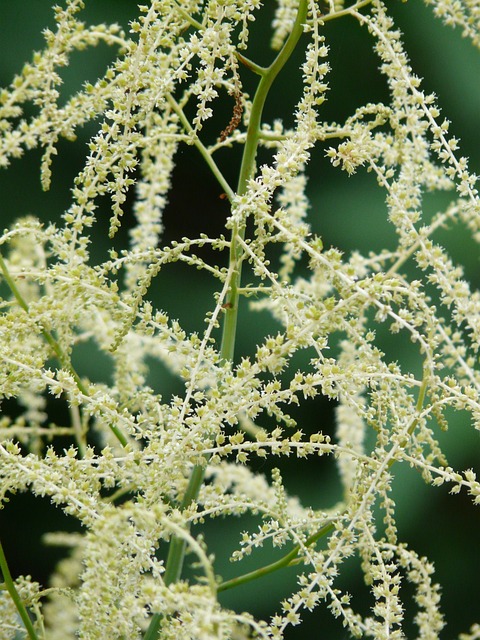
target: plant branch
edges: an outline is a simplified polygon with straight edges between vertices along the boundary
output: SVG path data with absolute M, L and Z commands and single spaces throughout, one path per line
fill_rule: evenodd
M 278 570 L 295 564 L 303 547 L 296 545 L 290 552 L 275 562 L 243 575 L 221 583 L 218 585 L 217 590 L 219 592 L 227 590 L 249 582 L 274 572 Z M 311 546 L 321 538 L 329 534 L 334 528 L 334 523 L 329 523 L 322 527 L 319 531 L 309 537 L 305 543 L 305 547 Z
M 360 0 L 360 1 L 342 10 L 324 15 L 322 15 L 322 22 L 326 22 L 349 15 L 352 15 L 353 12 L 357 11 L 367 5 L 371 4 L 372 0 Z
M 302 548 L 297 544 L 291 551 L 277 561 L 243 575 L 237 577 L 219 584 L 216 590 L 219 592 L 227 590 L 249 582 L 294 564 L 298 558 Z M 334 528 L 334 523 L 329 523 L 322 527 L 319 531 L 309 537 L 306 542 L 304 547 L 308 547 L 323 537 L 329 534 Z M 421 412 L 425 399 L 428 386 L 428 377 L 424 374 L 416 405 L 417 414 Z M 414 417 L 408 429 L 408 434 L 411 435 L 418 424 L 418 417 Z M 390 469 L 397 460 L 393 457 L 387 465 Z
M 183 9 L 177 1 L 175 1 L 176 8 L 177 10 L 184 19 L 192 26 L 198 30 L 201 30 L 204 26 L 196 20 L 189 14 Z
M 300 0 L 297 16 L 291 32 L 283 47 L 271 65 L 262 73 L 253 102 L 240 171 L 237 192 L 239 196 L 245 193 L 249 180 L 254 176 L 255 162 L 260 136 L 261 119 L 266 98 L 274 80 L 293 52 L 303 31 L 303 25 L 307 16 L 307 0 Z M 222 360 L 227 361 L 233 360 L 238 310 L 239 289 L 241 276 L 242 249 L 237 238 L 244 239 L 245 226 L 239 227 L 235 224 L 232 230 L 232 238 L 229 259 L 233 272 L 230 282 L 230 289 L 225 307 L 225 317 L 220 351 Z M 166 585 L 173 583 L 179 579 L 183 565 L 185 550 L 185 541 L 173 536 L 169 548 L 164 579 Z M 193 468 L 188 487 L 182 502 L 182 509 L 186 508 L 198 495 L 204 478 L 204 467 L 198 465 Z M 155 612 L 143 640 L 157 640 L 161 623 L 162 615 Z M 207 156 L 202 153 L 210 167 L 213 161 L 205 148 Z
M 41 334 L 52 349 L 56 356 L 61 366 L 72 376 L 79 391 L 85 396 L 89 397 L 89 392 L 76 371 L 71 361 L 66 355 L 58 342 L 49 331 L 41 328 Z M 0 269 L 9 288 L 20 307 L 29 315 L 29 307 L 15 283 L 4 261 L 3 257 L 0 252 Z M 124 448 L 128 443 L 127 439 L 120 429 L 114 425 L 110 425 L 110 428 Z M 84 450 L 85 446 L 83 442 L 78 441 L 79 449 Z
M 193 140 L 195 146 L 199 151 L 208 166 L 226 194 L 230 202 L 233 201 L 234 193 L 215 162 L 212 157 L 210 152 L 203 144 L 196 134 Z M 183 127 L 187 133 L 192 134 L 194 130 L 177 101 L 170 95 L 167 98 L 168 102 L 175 113 L 178 115 Z
M 246 141 L 240 171 L 237 191 L 238 195 L 244 195 L 249 181 L 253 176 L 255 171 L 255 161 L 261 133 L 261 118 L 268 93 L 275 79 L 293 52 L 303 31 L 303 25 L 307 16 L 307 0 L 301 0 L 296 19 L 291 32 L 282 49 L 272 63 L 261 77 L 252 105 Z M 245 236 L 245 223 L 241 226 L 235 224 L 232 230 L 232 236 L 230 250 L 230 265 L 234 266 L 230 284 L 230 290 L 227 298 L 221 348 L 222 357 L 227 360 L 233 361 L 238 312 L 239 290 L 241 278 L 241 258 L 243 250 L 240 245 Z
M 3 575 L 5 586 L 15 606 L 29 636 L 30 640 L 38 640 L 38 638 L 25 606 L 18 592 L 10 572 L 1 542 L 0 543 L 0 568 Z

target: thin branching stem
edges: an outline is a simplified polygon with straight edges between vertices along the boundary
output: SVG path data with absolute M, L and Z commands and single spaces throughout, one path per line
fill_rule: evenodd
M 218 166 L 213 159 L 211 154 L 197 135 L 194 135 L 193 141 L 195 146 L 198 150 L 209 168 L 221 186 L 227 196 L 229 201 L 232 202 L 234 197 L 234 192 L 223 175 Z M 188 134 L 194 134 L 194 131 L 183 110 L 173 96 L 169 95 L 167 99 L 172 109 L 178 116 L 183 127 Z
M 284 568 L 296 564 L 303 548 L 306 548 L 310 546 L 333 531 L 334 527 L 334 523 L 328 523 L 322 527 L 319 531 L 309 537 L 305 543 L 304 547 L 296 544 L 291 551 L 278 560 L 274 562 L 245 574 L 219 584 L 217 590 L 219 592 L 225 591 L 260 578 Z
M 0 544 L 0 568 L 2 573 L 5 586 L 15 606 L 29 636 L 30 640 L 38 640 L 38 638 L 27 610 L 19 594 L 11 575 L 1 541 Z
M 89 390 L 76 371 L 71 361 L 66 355 L 58 342 L 54 337 L 51 332 L 41 328 L 41 335 L 51 348 L 60 364 L 72 377 L 79 391 L 85 396 L 89 397 Z M 20 307 L 28 314 L 29 312 L 29 307 L 19 290 L 7 267 L 2 255 L 0 253 L 0 268 L 7 284 Z M 116 425 L 110 423 L 110 429 L 120 443 L 125 447 L 128 443 L 127 438 Z M 80 452 L 85 454 L 85 444 L 82 438 L 77 442 Z

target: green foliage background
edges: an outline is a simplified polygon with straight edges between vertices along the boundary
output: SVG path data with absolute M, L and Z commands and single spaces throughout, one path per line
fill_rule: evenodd
M 467 496 L 450 497 L 445 489 L 428 488 L 407 468 L 397 473 L 396 492 L 400 536 L 435 563 L 437 580 L 443 585 L 443 609 L 450 624 L 444 636 L 449 638 L 468 628 L 478 615 L 478 577 L 480 573 L 479 514 Z M 413 68 L 424 80 L 424 89 L 436 92 L 444 116 L 452 120 L 451 133 L 460 138 L 462 154 L 470 158 L 472 172 L 480 173 L 480 60 L 476 51 L 453 30 L 444 28 L 424 5 L 413 1 L 393 5 L 399 27 L 403 30 Z M 321 146 L 314 151 L 309 173 L 311 226 L 327 246 L 336 246 L 346 253 L 387 247 L 393 238 L 383 197 L 372 176 L 363 171 L 349 178 L 331 167 Z M 29 214 L 57 221 L 68 203 L 72 179 L 81 168 L 88 138 L 94 131 L 94 124 L 85 128 L 76 143 L 61 143 L 59 156 L 54 163 L 53 187 L 47 194 L 41 191 L 39 177 L 39 152 L 32 152 L 0 173 L 0 216 L 4 227 L 17 217 Z M 324 110 L 324 119 L 341 121 L 359 105 L 382 100 L 386 92 L 367 31 L 348 19 L 326 24 L 326 38 L 331 50 L 330 92 Z M 185 234 L 214 233 L 223 227 L 228 204 L 219 198 L 219 188 L 194 148 L 179 154 L 170 201 L 165 217 L 166 239 L 178 238 Z M 24 572 L 45 583 L 57 557 L 40 545 L 43 531 L 71 528 L 68 518 L 45 501 L 17 495 L 0 515 L 0 534 L 14 575 Z M 41 29 L 54 23 L 49 0 L 0 3 L 0 85 L 5 86 L 31 57 L 32 50 L 43 47 Z M 202 330 L 202 319 L 212 300 L 211 281 L 175 263 L 154 282 L 152 296 L 158 306 L 167 309 L 189 331 Z M 327 508 L 339 497 L 334 462 L 322 458 L 312 461 L 288 461 L 283 469 L 287 486 L 307 504 Z M 289 569 L 223 595 L 225 605 L 265 615 L 295 582 L 295 570 Z M 112 58 L 107 46 L 75 54 L 70 67 L 64 71 L 64 95 L 71 95 L 85 80 L 94 81 Z M 299 90 L 298 67 L 292 59 L 279 78 L 266 107 L 265 119 L 289 118 Z M 452 466 L 480 468 L 479 434 L 469 433 L 458 417 L 444 437 L 448 439 Z M 241 310 L 236 356 L 252 353 L 259 338 L 276 329 L 268 315 L 249 314 L 246 306 Z M 89 22 L 116 21 L 126 27 L 137 8 L 132 0 L 89 0 L 84 19 Z M 236 574 L 238 568 L 225 561 L 237 541 L 226 520 L 217 522 L 207 534 L 219 561 L 219 570 L 226 579 Z M 247 56 L 263 64 L 274 57 L 268 46 L 268 28 L 274 2 L 265 0 Z M 478 249 L 467 238 L 455 232 L 447 241 L 453 258 L 461 260 L 471 280 L 480 285 Z M 297 416 L 301 428 L 332 430 L 332 405 L 317 399 L 307 404 Z M 292 628 L 290 638 L 343 637 L 341 628 L 333 620 L 328 627 L 323 624 L 324 612 L 314 612 L 297 633 Z M 93 380 L 108 379 L 108 365 L 84 347 L 76 355 L 77 370 Z M 386 335 L 384 349 L 395 359 L 415 368 L 408 342 Z M 239 152 L 230 150 L 217 160 L 234 186 L 239 164 Z M 108 209 L 103 211 L 104 218 L 97 223 L 95 251 L 104 256 L 107 248 Z M 150 383 L 167 397 L 176 390 L 177 382 L 161 370 Z M 343 584 L 353 595 L 355 604 L 360 570 L 352 560 L 351 569 Z M 222 128 L 229 120 L 233 104 L 222 104 L 215 118 Z M 120 246 L 125 240 L 129 222 L 126 211 L 123 229 L 114 242 Z M 443 195 L 425 200 L 431 209 L 441 208 Z M 254 556 L 248 560 L 252 568 L 269 559 Z M 14 404 L 4 403 L 0 411 L 15 411 Z M 373 603 L 365 601 L 360 606 L 366 609 Z

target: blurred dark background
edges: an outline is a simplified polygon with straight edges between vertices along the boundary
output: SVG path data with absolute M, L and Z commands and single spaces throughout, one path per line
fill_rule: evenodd
M 445 489 L 429 489 L 413 470 L 398 468 L 394 489 L 398 507 L 399 536 L 422 555 L 427 555 L 436 565 L 436 578 L 443 586 L 443 610 L 449 623 L 442 637 L 453 638 L 479 618 L 478 581 L 480 566 L 478 539 L 479 515 L 466 495 L 451 497 Z M 480 55 L 457 31 L 443 27 L 423 4 L 391 2 L 391 10 L 405 35 L 406 49 L 426 91 L 435 91 L 444 116 L 452 121 L 451 133 L 460 138 L 462 154 L 470 157 L 471 170 L 480 174 Z M 364 252 L 394 245 L 394 232 L 388 222 L 383 193 L 377 188 L 373 176 L 361 170 L 351 178 L 330 166 L 321 145 L 313 153 L 309 171 L 310 219 L 313 230 L 323 237 L 325 247 L 336 246 L 348 254 L 353 250 Z M 328 100 L 322 108 L 324 120 L 341 122 L 360 105 L 388 99 L 385 80 L 380 76 L 369 33 L 348 17 L 325 25 L 325 37 L 331 51 Z M 45 194 L 39 186 L 39 151 L 30 152 L 0 173 L 0 212 L 3 228 L 26 213 L 57 222 L 68 205 L 73 178 L 81 169 L 88 139 L 96 129 L 91 125 L 85 127 L 76 143 L 61 143 L 54 163 L 52 188 Z M 46 500 L 17 494 L 0 513 L 0 534 L 13 574 L 28 574 L 45 585 L 59 555 L 41 545 L 41 536 L 46 531 L 75 529 L 76 524 Z M 173 180 L 172 197 L 164 217 L 166 241 L 188 235 L 221 233 L 229 208 L 219 197 L 220 189 L 193 147 L 180 151 Z M 7 86 L 35 50 L 43 48 L 42 28 L 53 25 L 50 1 L 25 0 L 21 3 L 3 3 L 0 18 L 0 86 Z M 166 268 L 152 286 L 151 294 L 157 305 L 165 309 L 189 331 L 201 330 L 204 314 L 212 305 L 215 284 L 201 272 L 179 265 Z M 299 463 L 289 459 L 280 465 L 288 488 L 315 508 L 329 508 L 341 497 L 334 462 L 322 459 Z M 222 595 L 224 605 L 267 617 L 276 611 L 276 604 L 295 588 L 295 569 L 288 569 Z M 218 558 L 218 573 L 228 579 L 279 557 L 274 553 L 253 555 L 242 565 L 230 565 L 226 559 L 238 543 L 240 531 L 257 527 L 254 517 L 240 521 L 229 519 L 214 522 L 207 532 L 210 548 Z M 293 58 L 279 76 L 266 105 L 264 120 L 282 118 L 288 126 L 300 89 L 298 74 L 300 55 Z M 469 428 L 467 415 L 452 414 L 448 433 L 441 436 L 450 449 L 450 464 L 464 468 L 479 466 L 479 437 Z M 111 61 L 112 51 L 105 46 L 75 54 L 64 76 L 63 95 L 70 95 L 85 81 L 94 81 Z M 239 323 L 237 356 L 252 354 L 258 341 L 278 328 L 266 313 L 250 313 L 244 304 Z M 304 616 L 305 624 L 288 632 L 288 639 L 347 637 L 340 623 L 322 608 Z M 87 1 L 83 19 L 88 22 L 115 21 L 126 27 L 136 12 L 136 4 L 130 0 Z M 333 432 L 333 403 L 318 398 L 305 404 L 295 416 L 303 430 Z M 266 2 L 253 28 L 248 56 L 261 64 L 268 64 L 275 54 L 268 48 L 273 3 Z M 478 285 L 478 249 L 458 227 L 447 239 L 452 258 L 461 259 L 468 277 Z M 373 603 L 362 584 L 359 562 L 351 560 L 338 585 L 353 594 L 353 606 L 366 613 Z M 86 350 L 76 355 L 78 370 L 92 379 L 109 379 L 108 362 Z M 227 150 L 216 158 L 234 188 L 240 160 L 239 150 Z M 164 371 L 154 370 L 150 383 L 167 398 L 182 387 Z M 108 209 L 106 204 L 95 227 L 99 256 L 107 250 Z M 433 194 L 425 200 L 427 214 L 444 207 L 450 194 Z M 413 350 L 406 348 L 397 357 L 405 367 L 417 367 Z M 218 122 L 228 123 L 234 103 L 219 106 Z M 124 243 L 129 223 L 128 212 L 116 243 Z M 0 412 L 15 410 L 12 402 L 3 402 Z M 309 354 L 298 355 L 298 367 L 306 360 Z M 266 463 L 260 468 L 267 475 L 273 465 Z M 407 638 L 416 635 L 413 626 L 407 627 Z

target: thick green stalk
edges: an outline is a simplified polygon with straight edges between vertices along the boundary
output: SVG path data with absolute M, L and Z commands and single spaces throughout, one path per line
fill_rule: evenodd
M 253 101 L 240 172 L 237 190 L 238 195 L 244 194 L 247 188 L 249 180 L 253 177 L 255 170 L 255 162 L 261 131 L 261 121 L 264 105 L 269 91 L 276 77 L 293 52 L 303 31 L 303 26 L 307 16 L 307 0 L 301 0 L 295 22 L 291 32 L 283 47 L 271 65 L 263 70 L 259 84 Z M 242 256 L 242 249 L 239 242 L 245 238 L 245 224 L 239 226 L 235 224 L 232 230 L 232 236 L 230 250 L 230 264 L 233 268 L 228 296 L 226 301 L 221 350 L 222 356 L 226 360 L 233 361 L 238 313 L 239 291 L 241 278 Z
M 299 8 L 293 28 L 283 47 L 271 65 L 265 69 L 255 67 L 261 78 L 253 102 L 239 176 L 237 191 L 239 195 L 245 193 L 250 179 L 254 176 L 256 155 L 260 138 L 261 122 L 264 105 L 269 91 L 276 77 L 293 52 L 303 31 L 303 26 L 307 16 L 307 0 L 300 0 Z M 220 351 L 222 359 L 226 361 L 233 361 L 238 311 L 239 290 L 241 277 L 242 250 L 239 241 L 245 237 L 245 225 L 239 226 L 233 225 L 229 261 L 233 271 L 226 303 L 221 346 Z M 164 577 L 165 585 L 171 584 L 180 578 L 185 552 L 185 541 L 173 536 L 170 545 Z M 204 477 L 204 466 L 194 466 L 187 490 L 180 507 L 185 508 L 198 496 Z M 143 640 L 157 640 L 162 618 L 161 614 L 155 613 Z

